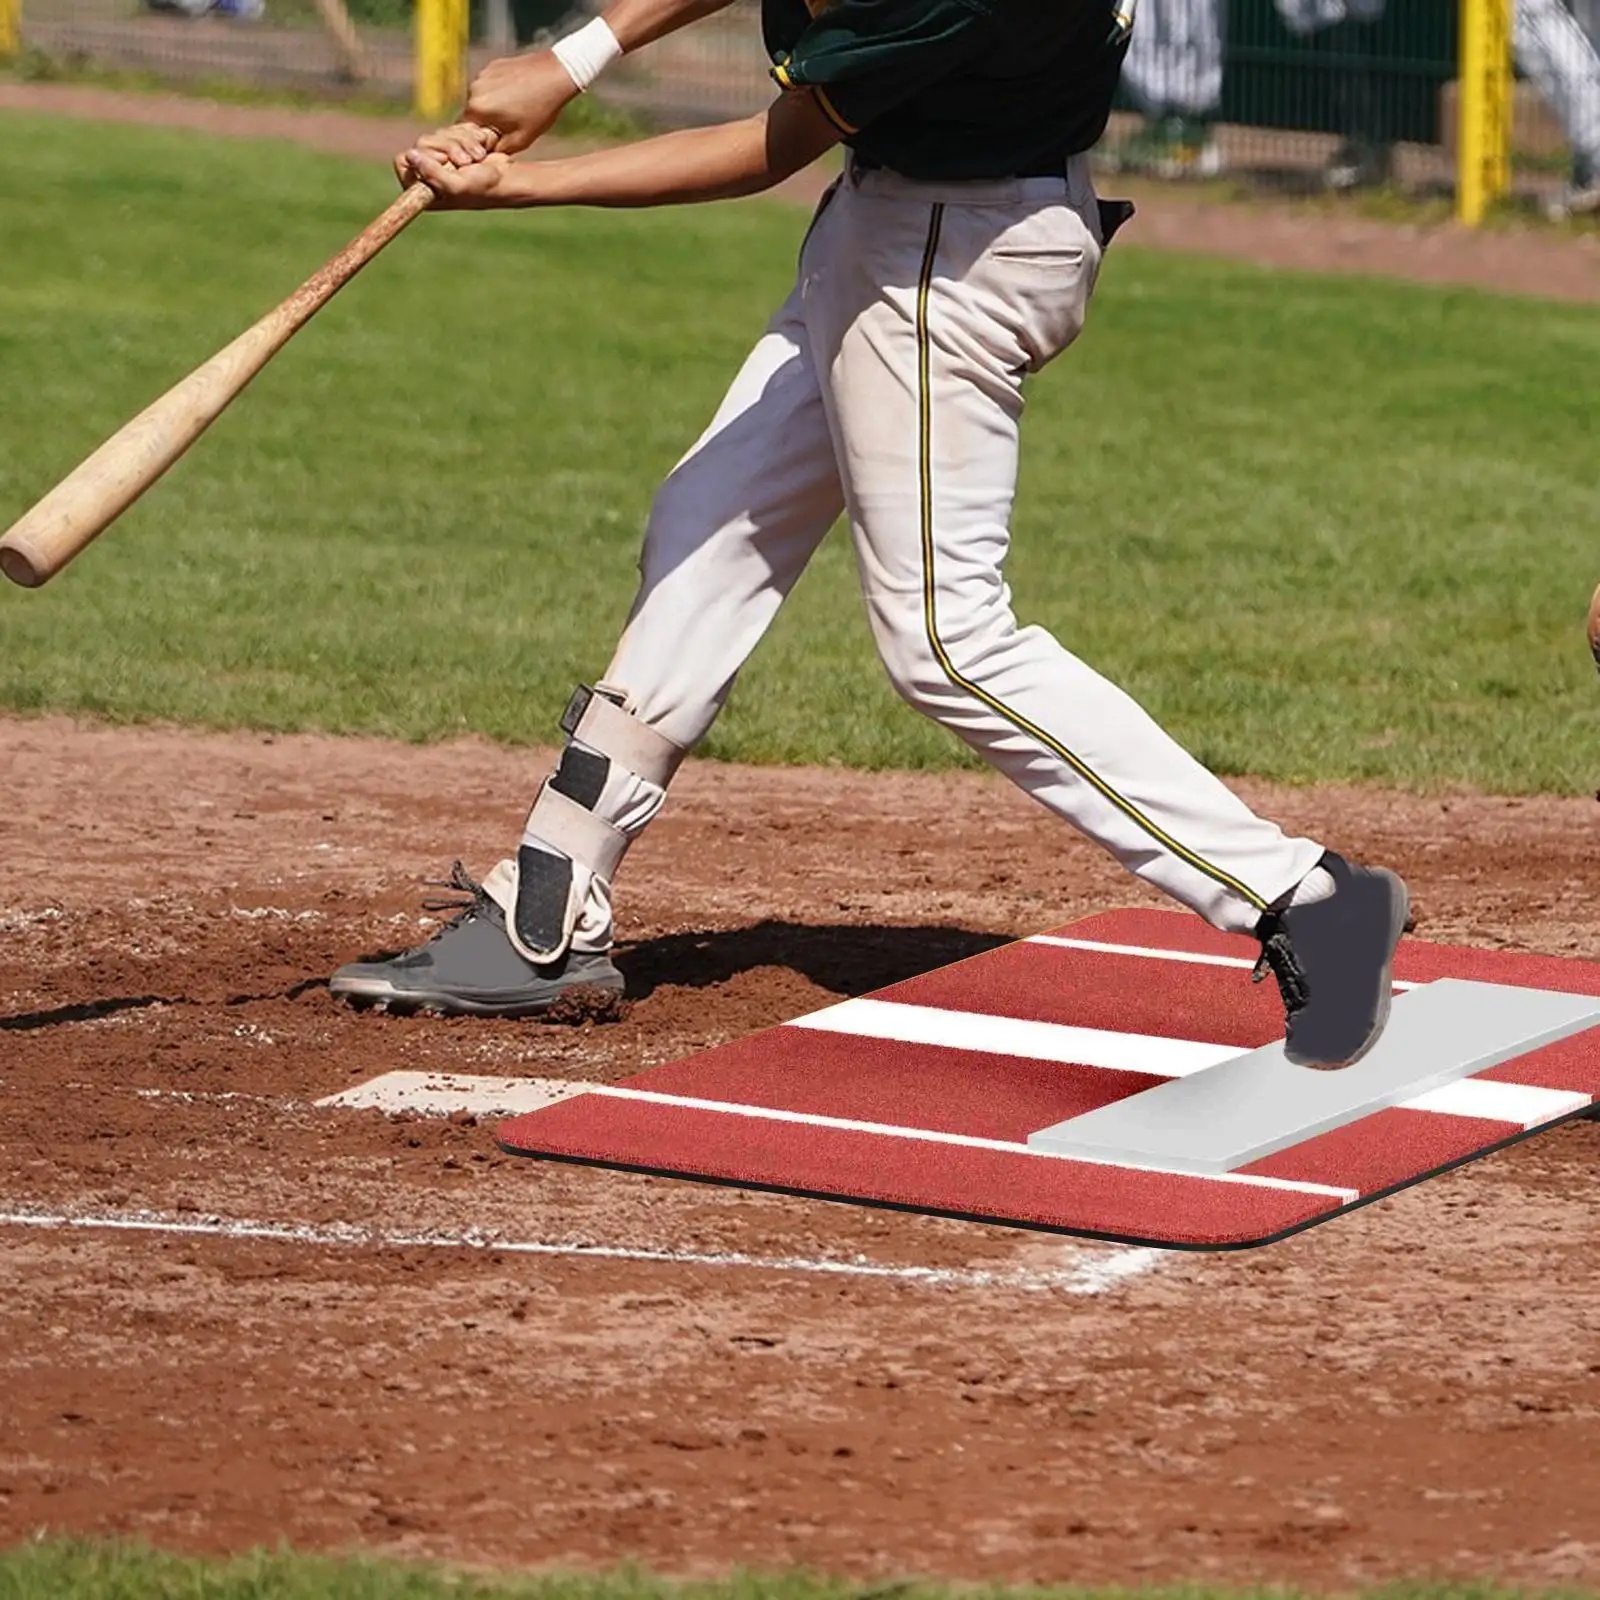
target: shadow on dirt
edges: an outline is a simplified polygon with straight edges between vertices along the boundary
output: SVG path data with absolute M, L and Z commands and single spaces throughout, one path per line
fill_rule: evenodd
M 218 999 L 160 995 L 119 996 L 64 1005 L 39 1011 L 0 1016 L 0 1033 L 36 1031 L 61 1025 L 94 1021 L 126 1011 L 163 1007 L 194 1007 L 218 1004 L 237 1006 L 279 999 L 295 1000 L 307 993 L 327 987 L 327 979 L 319 977 L 299 982 L 282 991 L 262 994 L 230 994 Z
M 777 967 L 795 971 L 819 986 L 845 996 L 863 994 L 1009 943 L 1008 936 L 943 926 L 817 925 L 765 920 L 753 926 L 734 930 L 680 932 L 618 945 L 614 956 L 626 979 L 629 999 L 644 999 L 660 986 L 712 988 L 756 968 Z
M 66 1005 L 46 1010 L 0 1017 L 0 1031 L 30 1031 L 68 1023 L 93 1021 L 125 1011 L 179 1003 L 159 995 L 117 997 Z

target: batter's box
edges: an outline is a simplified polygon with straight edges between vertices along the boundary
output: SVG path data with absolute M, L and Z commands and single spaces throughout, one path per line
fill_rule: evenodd
M 1600 964 L 1404 941 L 1400 945 L 1392 1022 L 1376 1049 L 1353 1068 L 1322 1074 L 1286 1062 L 1277 987 L 1247 981 L 1258 947 L 1179 913 L 1125 910 L 1036 936 L 524 1115 L 501 1125 L 500 1144 L 515 1153 L 1167 1247 L 1230 1248 L 1271 1242 L 1591 1110 L 1600 1094 Z

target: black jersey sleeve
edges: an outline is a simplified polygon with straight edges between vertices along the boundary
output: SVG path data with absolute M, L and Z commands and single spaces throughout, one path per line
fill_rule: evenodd
M 837 0 L 817 12 L 792 49 L 772 67 L 772 78 L 783 88 L 811 88 L 828 117 L 848 136 L 984 54 L 993 44 L 993 17 L 985 0 Z

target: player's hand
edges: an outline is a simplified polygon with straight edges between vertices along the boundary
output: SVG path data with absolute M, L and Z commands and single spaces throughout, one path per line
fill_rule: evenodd
M 417 180 L 410 167 L 411 150 L 423 151 L 457 167 L 469 166 L 481 161 L 496 148 L 497 138 L 493 131 L 473 124 L 461 123 L 422 134 L 412 148 L 394 157 L 394 169 L 403 187 Z
M 421 181 L 435 192 L 434 209 L 490 209 L 514 203 L 506 177 L 514 165 L 507 155 L 490 153 L 471 163 L 459 166 L 435 152 L 418 146 L 404 153 L 396 162 L 397 171 L 404 187 Z
M 563 107 L 579 93 L 568 71 L 550 51 L 546 50 L 500 59 L 490 62 L 471 84 L 464 113 L 464 121 L 499 133 L 498 149 L 511 155 L 527 149 L 552 126 Z

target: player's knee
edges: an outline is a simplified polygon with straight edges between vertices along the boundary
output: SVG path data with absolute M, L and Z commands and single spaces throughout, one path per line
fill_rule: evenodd
M 918 712 L 943 723 L 963 716 L 969 705 L 973 684 L 986 681 L 1008 660 L 1019 639 L 1019 631 L 1005 591 L 999 588 L 992 596 L 966 607 L 954 626 L 929 617 L 920 595 L 874 599 L 871 608 L 872 625 L 881 658 L 897 693 Z
M 950 691 L 950 680 L 925 623 L 919 597 L 908 600 L 873 603 L 872 610 L 873 631 L 880 658 L 895 691 L 905 702 L 926 716 L 938 718 Z

